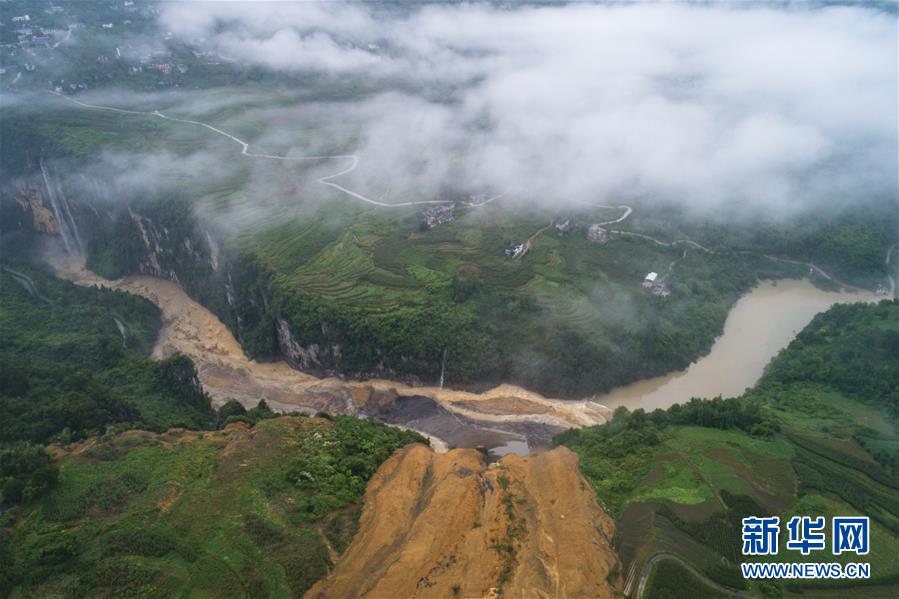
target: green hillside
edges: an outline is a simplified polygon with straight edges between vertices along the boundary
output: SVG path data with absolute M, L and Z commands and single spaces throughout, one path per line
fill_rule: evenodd
M 569 203 L 562 197 L 538 206 L 507 197 L 480 207 L 465 204 L 473 190 L 461 183 L 427 198 L 407 188 L 408 201 L 457 201 L 454 220 L 431 228 L 422 226 L 416 212 L 425 206 L 377 207 L 315 182 L 321 171 L 344 169 L 342 161 L 320 164 L 242 158 L 238 144 L 206 128 L 153 117 L 87 109 L 51 97 L 51 108 L 39 114 L 13 113 L 0 124 L 0 133 L 11 142 L 0 148 L 0 160 L 12 170 L 38 175 L 33 156 L 43 156 L 59 172 L 77 172 L 107 151 L 162 153 L 174 162 L 200 154 L 229 168 L 172 173 L 149 187 L 110 191 L 116 201 L 102 201 L 93 187 L 75 183 L 65 190 L 86 242 L 89 269 L 111 278 L 148 269 L 146 264 L 159 263 L 162 276 L 176 277 L 186 291 L 224 321 L 252 357 L 269 358 L 282 352 L 277 323 L 288 326 L 294 340 L 305 347 L 318 346 L 316 362 L 300 366 L 314 372 L 436 381 L 444 364 L 448 384 L 486 386 L 509 381 L 552 396 L 581 397 L 684 367 L 709 351 L 735 301 L 762 279 L 806 276 L 810 260 L 847 282 L 872 288 L 883 282 L 885 249 L 895 242 L 895 205 L 865 201 L 853 213 L 809 214 L 790 222 L 774 219 L 727 225 L 727 219 L 692 214 L 670 203 L 633 201 L 633 212 L 622 222 L 608 225 L 612 239 L 604 246 L 587 240 L 588 226 L 618 220 L 626 209 Z M 257 109 L 273 110 L 295 105 L 296 97 L 280 86 L 262 89 L 249 84 L 234 91 L 238 100 L 229 107 L 180 106 L 174 97 L 157 98 L 166 114 L 211 124 L 246 140 L 254 151 L 303 155 L 303 145 L 321 133 L 313 119 L 290 124 L 285 139 L 262 138 Z M 651 270 L 664 278 L 671 295 L 659 298 L 640 285 Z M 0 211 L 11 224 L 21 219 L 13 197 L 0 193 Z M 510 244 L 531 239 L 529 252 L 515 260 L 504 254 Z M 133 214 L 139 214 L 154 240 L 152 261 Z M 350 137 L 317 152 L 342 153 L 353 151 Z M 571 227 L 563 233 L 549 224 L 567 221 Z M 765 255 L 783 256 L 801 263 L 776 262 Z M 209 92 L 220 102 L 224 92 Z
M 172 427 L 207 428 L 214 422 L 214 412 L 197 379 L 192 361 L 181 355 L 158 361 L 148 359 L 160 324 L 159 310 L 146 299 L 112 290 L 79 287 L 22 264 L 0 264 L 0 358 L 0 442 L 24 442 L 45 443 L 52 440 L 74 440 L 105 431 L 106 427 L 117 422 L 159 431 Z
M 160 322 L 158 309 L 143 298 L 105 289 L 77 287 L 22 263 L 5 262 L 0 269 L 0 457 L 0 597 L 169 596 L 184 593 L 194 596 L 298 596 L 326 573 L 354 535 L 365 484 L 384 460 L 403 444 L 427 441 L 417 434 L 354 418 L 277 417 L 263 403 L 249 411 L 231 401 L 216 414 L 197 380 L 192 362 L 182 355 L 159 361 L 148 359 Z
M 398 447 L 411 442 L 426 442 L 419 435 L 351 417 L 328 419 L 288 416 L 260 421 L 254 428 L 239 422 L 214 433 L 173 430 L 159 434 L 134 430 L 53 449 L 59 460 L 59 482 L 44 498 L 0 515 L 0 558 L 3 562 L 0 595 L 50 597 L 299 596 L 327 572 L 354 535 L 364 486 L 380 464 Z
M 714 581 L 733 588 L 746 588 L 737 566 L 744 559 L 740 554 L 740 519 L 747 515 L 780 515 L 783 521 L 794 515 L 825 516 L 866 515 L 872 517 L 871 552 L 864 561 L 871 563 L 872 576 L 866 585 L 841 584 L 846 596 L 894 596 L 899 576 L 899 437 L 897 430 L 897 401 L 899 394 L 899 304 L 896 300 L 873 305 L 838 305 L 817 316 L 769 365 L 762 380 L 742 397 L 730 400 L 699 400 L 650 414 L 620 410 L 608 425 L 565 432 L 555 439 L 580 453 L 582 470 L 597 492 L 599 499 L 619 521 L 618 548 L 627 569 L 658 553 L 675 553 Z M 755 583 L 751 590 L 769 597 L 800 592 L 809 597 L 826 592 L 810 583 Z M 660 597 L 679 584 L 678 564 L 672 562 L 652 576 Z M 790 552 L 789 561 L 823 559 Z M 833 559 L 846 561 L 845 555 Z

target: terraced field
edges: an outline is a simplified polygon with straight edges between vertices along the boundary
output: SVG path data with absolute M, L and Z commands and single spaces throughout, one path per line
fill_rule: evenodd
M 803 267 L 671 247 L 640 237 L 616 235 L 605 246 L 588 242 L 585 229 L 594 222 L 629 229 L 645 220 L 649 233 L 658 234 L 648 206 L 607 206 L 546 201 L 539 207 L 505 195 L 480 207 L 457 203 L 455 220 L 427 230 L 415 216 L 421 205 L 399 206 L 384 203 L 408 196 L 417 204 L 464 199 L 471 190 L 455 190 L 424 197 L 414 189 L 373 190 L 356 187 L 370 178 L 349 172 L 365 161 L 355 153 L 352 113 L 326 136 L 315 114 L 323 107 L 280 96 L 276 91 L 268 95 L 247 93 L 237 102 L 221 96 L 177 102 L 170 96 L 158 96 L 155 104 L 117 108 L 73 100 L 43 121 L 43 137 L 57 141 L 60 153 L 87 162 L 106 148 L 168 152 L 170 163 L 157 176 L 171 188 L 146 199 L 127 188 L 112 193 L 129 197 L 128 208 L 180 232 L 164 235 L 169 264 L 187 290 L 227 321 L 253 354 L 269 354 L 279 345 L 272 322 L 285 320 L 301 343 L 354 349 L 320 365 L 322 370 L 437 377 L 446 352 L 446 381 L 451 384 L 513 382 L 553 395 L 584 396 L 685 366 L 710 348 L 732 304 L 762 277 L 793 276 Z M 184 265 L 186 236 L 204 243 L 208 232 L 220 242 L 223 259 L 253 263 L 243 285 L 266 273 L 259 285 L 269 296 L 246 297 L 247 305 L 234 307 L 224 295 L 222 276 L 202 265 Z M 105 220 L 96 209 L 96 235 L 104 239 L 103 258 L 112 277 L 134 269 L 136 262 L 113 264 L 134 237 L 127 213 Z M 640 286 L 646 272 L 667 274 L 671 297 L 657 298 Z M 165 216 L 165 201 L 192 205 L 193 222 Z M 503 251 L 514 243 L 525 243 L 528 251 L 513 260 Z M 550 224 L 568 220 L 572 227 L 563 234 Z M 332 158 L 308 162 L 296 159 L 310 154 Z M 94 202 L 91 191 L 70 199 Z M 676 231 L 670 215 L 659 222 Z M 274 113 L 285 128 L 271 128 Z M 239 322 L 248 323 L 252 330 L 238 331 Z M 260 314 L 259 304 L 276 313 Z

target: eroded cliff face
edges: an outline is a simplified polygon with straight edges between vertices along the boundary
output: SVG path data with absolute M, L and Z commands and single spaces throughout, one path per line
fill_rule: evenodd
M 276 322 L 276 328 L 279 352 L 290 365 L 301 370 L 314 372 L 326 370 L 323 365 L 339 363 L 340 355 L 340 344 L 325 345 L 312 343 L 305 346 L 297 342 L 291 330 L 290 325 L 286 320 L 279 318 Z M 322 323 L 323 336 L 326 335 L 326 325 Z
M 31 218 L 31 224 L 34 230 L 38 232 L 57 236 L 60 232 L 59 224 L 51 209 L 44 205 L 43 195 L 39 190 L 33 189 L 22 189 L 16 196 L 16 202 L 20 210 Z
M 383 465 L 369 484 L 358 533 L 329 576 L 308 591 L 306 598 L 368 597 L 377 599 L 423 597 L 605 598 L 622 596 L 617 581 L 620 564 L 610 542 L 614 533 L 614 521 L 597 506 L 594 493 L 578 471 L 577 455 L 564 448 L 525 457 L 510 455 L 488 467 L 477 450 L 461 449 L 440 455 L 418 444 L 402 449 Z

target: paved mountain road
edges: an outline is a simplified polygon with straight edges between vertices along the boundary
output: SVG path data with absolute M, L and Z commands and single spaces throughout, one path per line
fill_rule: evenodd
M 335 160 L 350 160 L 349 166 L 339 172 L 319 178 L 318 182 L 364 202 L 381 207 L 391 208 L 446 203 L 441 200 L 427 200 L 411 202 L 387 203 L 372 199 L 360 193 L 351 190 L 331 180 L 349 173 L 356 169 L 359 163 L 359 157 L 353 154 L 341 155 L 311 156 L 288 156 L 251 152 L 249 143 L 225 131 L 207 123 L 199 121 L 169 116 L 158 110 L 148 111 L 135 111 L 108 106 L 85 103 L 60 93 L 51 91 L 50 93 L 87 109 L 101 110 L 131 115 L 155 117 L 174 122 L 202 127 L 228 138 L 241 146 L 241 154 L 247 157 L 285 161 L 312 161 Z

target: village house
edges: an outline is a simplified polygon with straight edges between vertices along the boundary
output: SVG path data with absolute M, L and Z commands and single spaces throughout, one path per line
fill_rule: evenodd
M 555 223 L 555 227 L 559 234 L 563 234 L 568 231 L 571 227 L 570 219 L 566 219 L 563 221 Z
M 666 297 L 671 294 L 664 276 L 660 278 L 657 272 L 650 272 L 645 277 L 642 284 L 642 287 L 649 290 L 654 296 Z
M 448 223 L 453 221 L 455 217 L 455 203 L 447 203 L 427 208 L 419 212 L 418 217 L 420 224 L 428 228 L 432 228 L 438 225 Z
M 652 286 L 651 291 L 654 295 L 662 297 L 667 297 L 670 295 L 670 291 L 665 280 L 663 279 L 658 279 Z
M 513 242 L 510 246 L 505 249 L 505 255 L 512 258 L 516 258 L 521 255 L 524 251 L 525 247 L 523 243 Z
M 587 230 L 587 239 L 592 242 L 600 244 L 606 244 L 610 239 L 609 232 L 598 224 L 591 224 Z

